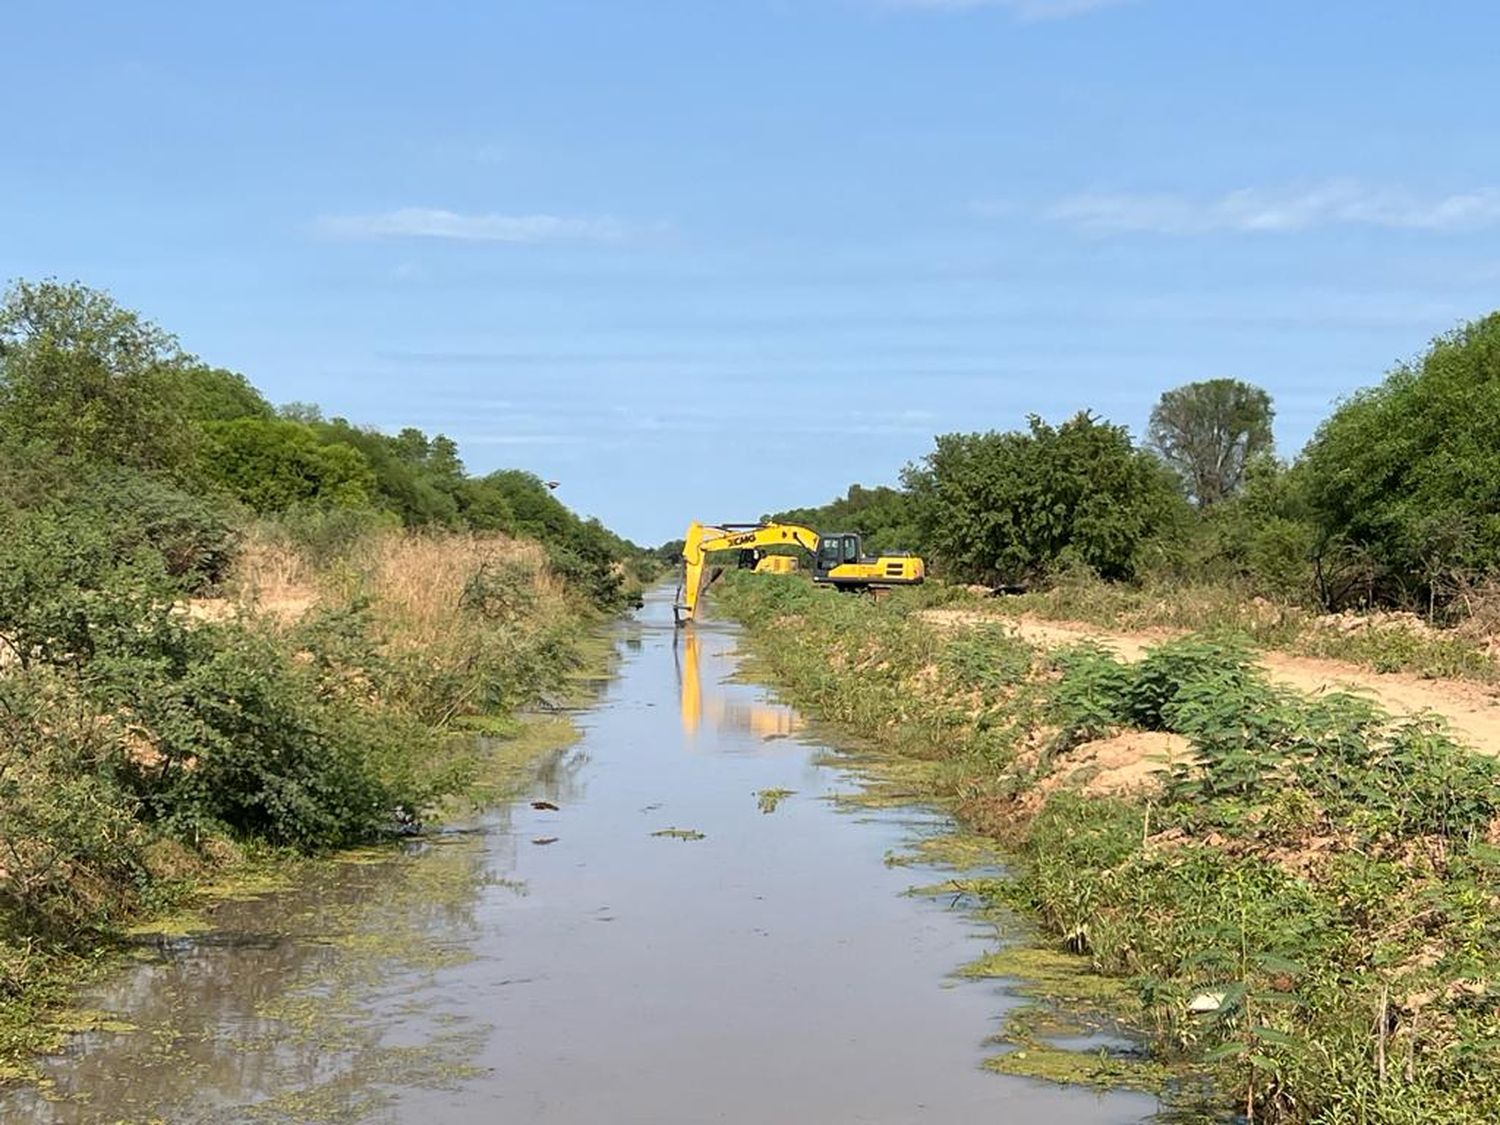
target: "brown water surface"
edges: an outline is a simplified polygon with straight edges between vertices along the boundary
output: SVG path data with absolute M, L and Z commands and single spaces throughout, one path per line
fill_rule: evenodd
M 651 1123 L 1003 1122 L 1018 1125 L 1118 1125 L 1149 1120 L 1157 1107 L 1150 1097 L 1061 1088 L 985 1072 L 979 1067 L 1010 999 L 992 982 L 955 982 L 951 971 L 994 945 L 994 931 L 946 903 L 902 892 L 937 875 L 884 860 L 942 822 L 922 809 L 842 812 L 826 799 L 854 782 L 825 764 L 794 715 L 756 686 L 734 682 L 733 627 L 699 622 L 691 652 L 671 624 L 670 596 L 659 592 L 621 633 L 619 673 L 579 717 L 582 740 L 545 764 L 528 799 L 375 862 L 337 864 L 291 890 L 219 908 L 213 933 L 147 944 L 137 961 L 83 1001 L 111 1021 L 47 1063 L 44 1087 L 0 1093 L 0 1121 L 53 1123 L 184 1122 Z M 794 791 L 767 814 L 756 797 L 768 788 Z

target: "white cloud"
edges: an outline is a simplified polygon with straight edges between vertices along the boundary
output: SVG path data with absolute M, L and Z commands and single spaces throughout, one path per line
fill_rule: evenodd
M 959 10 L 985 8 L 998 8 L 1007 9 L 1023 22 L 1036 22 L 1065 18 L 1131 2 L 1133 0 L 874 0 L 880 5 L 893 8 L 948 10 Z
M 533 243 L 556 241 L 619 241 L 626 236 L 626 228 L 615 219 L 604 217 L 566 217 L 551 215 L 464 214 L 441 209 L 409 207 L 375 214 L 320 217 L 316 225 L 321 233 L 333 237 L 357 239 L 413 238 L 484 242 Z
M 1464 230 L 1500 225 L 1500 188 L 1483 188 L 1464 193 L 1426 198 L 1399 191 L 1369 189 L 1353 182 L 1339 181 L 1299 190 L 1240 189 L 1215 198 L 1204 199 L 1172 194 L 1090 193 L 1063 198 L 1047 209 L 1046 217 L 1087 230 L 1187 235 L 1216 232 L 1292 232 L 1330 225 L 1365 225 L 1396 229 L 1441 231 Z

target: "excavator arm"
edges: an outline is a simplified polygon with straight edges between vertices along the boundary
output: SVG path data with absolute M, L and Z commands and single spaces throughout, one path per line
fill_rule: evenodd
M 865 557 L 861 551 L 860 537 L 856 533 L 822 534 L 801 525 L 777 523 L 713 526 L 693 522 L 684 537 L 682 582 L 674 608 L 679 626 L 693 621 L 702 595 L 712 576 L 706 569 L 707 556 L 714 552 L 792 546 L 800 548 L 812 556 L 811 576 L 813 583 L 849 591 L 877 591 L 896 586 L 921 584 L 925 577 L 925 563 L 916 555 L 898 554 Z
M 771 524 L 719 527 L 695 522 L 690 525 L 684 540 L 682 582 L 676 607 L 680 623 L 694 619 L 699 600 L 707 583 L 705 560 L 708 555 L 716 551 L 757 549 L 772 546 L 795 546 L 816 555 L 820 538 L 817 532 L 802 526 L 787 524 Z

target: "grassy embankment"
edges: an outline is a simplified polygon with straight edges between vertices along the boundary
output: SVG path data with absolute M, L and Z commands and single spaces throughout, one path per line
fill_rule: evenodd
M 562 695 L 578 669 L 603 666 L 605 647 L 596 637 L 604 613 L 554 574 L 540 545 L 495 535 L 377 533 L 315 563 L 268 525 L 244 544 L 219 598 L 167 599 L 171 585 L 109 570 L 77 583 L 79 553 L 69 557 L 70 580 L 36 584 L 35 623 L 6 635 L 12 654 L 0 664 L 0 777 L 6 814 L 0 833 L 0 1079 L 25 1077 L 29 1057 L 58 1043 L 78 1022 L 65 1008 L 77 982 L 111 962 L 129 931 L 210 901 L 273 886 L 335 849 L 393 838 L 416 822 L 505 797 L 523 782 L 532 760 L 571 737 L 568 723 L 521 716 L 523 707 Z M 43 544 L 42 565 L 69 555 L 68 544 Z
M 1253 1121 L 1343 1123 L 1488 1122 L 1500 1119 L 1497 920 L 1494 880 L 1500 873 L 1500 765 L 1459 748 L 1431 721 L 1388 719 L 1360 698 L 1299 696 L 1267 684 L 1239 644 L 1197 636 L 1165 644 L 1134 666 L 1091 647 L 1042 653 L 997 626 L 940 633 L 923 624 L 915 611 L 949 595 L 940 588 L 900 593 L 878 604 L 816 591 L 804 582 L 733 576 L 718 593 L 717 607 L 744 622 L 759 664 L 791 702 L 858 734 L 876 756 L 875 773 L 893 796 L 947 801 L 970 830 L 1002 840 L 1013 875 L 967 888 L 1035 919 L 1050 950 L 1001 953 L 970 970 L 1008 977 L 1056 970 L 1064 952 L 1100 975 L 1088 988 L 1066 972 L 1050 991 L 1123 1018 L 1148 1037 L 1157 1063 L 1190 1065 Z M 1002 1069 L 1062 1074 L 1053 1051 L 997 1059 Z M 1035 1008 L 1011 1028 L 1015 1041 L 1034 1048 Z M 1121 1069 L 1100 1063 L 1099 1079 L 1116 1081 Z

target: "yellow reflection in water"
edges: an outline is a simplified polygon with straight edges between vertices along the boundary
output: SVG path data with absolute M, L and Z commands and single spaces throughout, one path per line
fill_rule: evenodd
M 713 729 L 742 729 L 766 740 L 789 736 L 800 728 L 799 717 L 790 708 L 758 700 L 731 700 L 712 688 L 705 700 L 700 667 L 701 658 L 699 637 L 691 627 L 680 634 L 679 658 L 681 718 L 684 732 L 694 736 L 705 719 Z
M 695 631 L 689 628 L 682 637 L 680 671 L 680 707 L 684 731 L 689 734 L 696 733 L 702 716 L 702 699 L 700 679 L 698 639 Z

